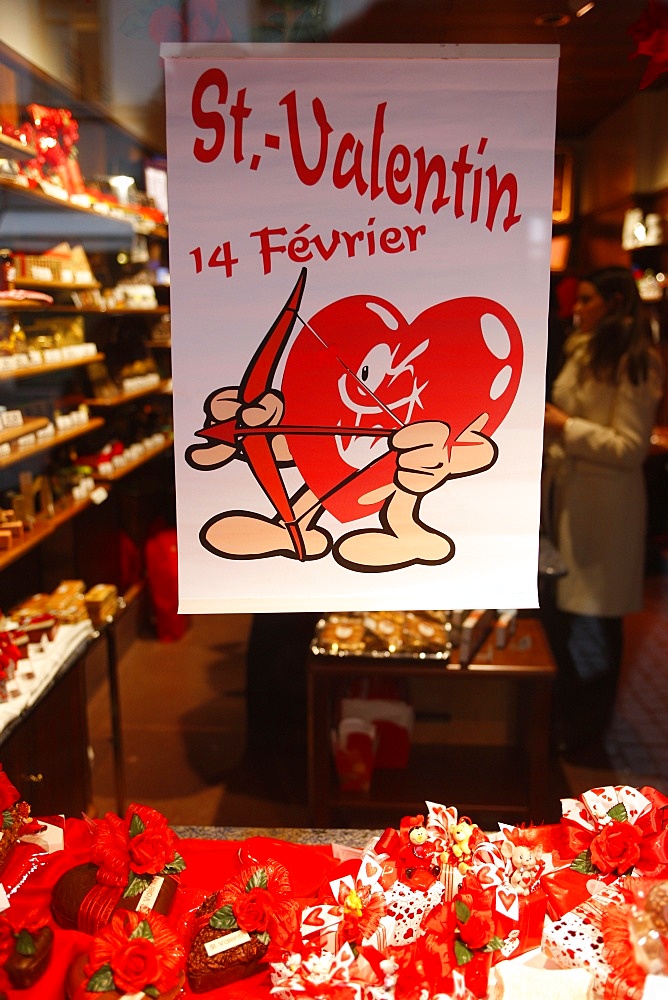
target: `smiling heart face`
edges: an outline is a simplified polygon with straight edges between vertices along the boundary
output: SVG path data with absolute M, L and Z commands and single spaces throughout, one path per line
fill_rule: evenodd
M 391 431 L 414 421 L 439 420 L 450 425 L 450 443 L 481 414 L 488 414 L 483 430 L 491 436 L 505 417 L 517 392 L 522 370 L 523 351 L 521 334 L 510 312 L 493 300 L 476 297 L 459 298 L 435 304 L 409 323 L 389 301 L 372 296 L 359 295 L 337 300 L 315 314 L 297 337 L 287 359 L 282 385 L 285 401 L 285 423 L 310 426 L 380 428 Z M 290 450 L 306 483 L 340 522 L 355 520 L 379 509 L 382 502 L 360 504 L 360 496 L 391 483 L 396 467 L 394 456 L 388 455 L 387 436 L 296 436 L 289 437 Z M 327 496 L 342 480 L 349 480 L 346 486 Z

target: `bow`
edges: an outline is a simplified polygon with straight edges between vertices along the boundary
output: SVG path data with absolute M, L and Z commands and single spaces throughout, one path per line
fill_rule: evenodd
M 250 404 L 271 388 L 273 379 L 281 354 L 287 343 L 293 330 L 306 281 L 306 268 L 302 268 L 294 288 L 285 305 L 261 343 L 246 369 L 240 387 L 240 396 L 243 403 Z M 258 483 L 285 524 L 289 534 L 298 559 L 303 562 L 306 554 L 304 540 L 297 522 L 291 500 L 279 471 L 279 467 L 272 449 L 270 439 L 266 434 L 245 437 L 243 446 L 250 467 Z

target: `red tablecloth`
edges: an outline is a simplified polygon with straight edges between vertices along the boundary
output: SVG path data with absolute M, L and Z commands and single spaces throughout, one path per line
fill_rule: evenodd
M 55 930 L 53 955 L 46 974 L 29 990 L 8 990 L 8 997 L 16 1000 L 65 1000 L 64 984 L 66 972 L 74 957 L 87 948 L 90 940 L 83 932 L 65 930 L 56 925 L 50 911 L 51 890 L 58 878 L 73 866 L 90 860 L 92 835 L 84 820 L 66 819 L 65 824 L 65 850 L 46 855 L 27 845 L 18 844 L 0 879 L 9 897 L 12 922 L 36 913 Z M 242 841 L 181 839 L 179 849 L 186 865 L 168 918 L 177 925 L 207 896 L 218 889 L 252 859 L 262 862 L 272 858 L 282 863 L 290 873 L 295 894 L 306 898 L 315 896 L 319 887 L 334 871 L 338 863 L 329 846 L 301 845 L 263 837 L 255 837 Z M 205 994 L 193 994 L 186 985 L 184 995 L 206 997 L 215 1000 L 248 1000 L 269 996 L 269 975 L 265 973 Z

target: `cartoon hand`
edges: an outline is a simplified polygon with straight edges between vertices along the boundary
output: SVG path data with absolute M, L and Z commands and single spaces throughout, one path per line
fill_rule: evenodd
M 242 407 L 239 412 L 238 417 L 241 423 L 249 427 L 274 426 L 278 425 L 283 417 L 284 409 L 284 400 L 281 394 L 270 390 L 251 403 Z M 291 462 L 292 458 L 285 439 L 281 434 L 270 437 L 273 452 L 278 462 Z
M 280 394 L 270 391 L 259 397 L 250 404 L 243 404 L 239 397 L 239 387 L 227 387 L 214 391 L 204 403 L 205 428 L 215 427 L 225 433 L 204 443 L 190 446 L 186 452 L 186 460 L 196 468 L 209 469 L 221 467 L 242 453 L 243 435 L 234 436 L 238 426 L 257 427 L 278 425 L 282 417 L 284 408 L 283 398 Z M 287 462 L 292 460 L 284 436 L 271 436 L 272 447 L 278 461 Z
M 389 446 L 397 452 L 397 471 L 394 478 L 396 484 L 404 491 L 417 495 L 425 494 L 441 485 L 447 478 L 472 474 L 490 467 L 497 458 L 497 449 L 493 442 L 480 432 L 488 417 L 483 413 L 465 429 L 455 441 L 450 440 L 450 426 L 442 421 L 425 421 L 412 423 L 396 431 L 390 439 Z
M 284 403 L 281 395 L 273 391 L 269 391 L 249 404 L 244 405 L 238 415 L 242 423 L 250 427 L 278 425 L 283 415 Z
M 203 469 L 220 467 L 230 461 L 238 452 L 238 444 L 229 442 L 212 440 L 207 442 L 190 446 L 186 452 L 186 460 L 194 467 Z M 204 426 L 209 427 L 215 424 L 230 422 L 236 422 L 236 416 L 241 404 L 238 387 L 226 387 L 215 391 L 207 398 L 204 404 L 205 421 Z

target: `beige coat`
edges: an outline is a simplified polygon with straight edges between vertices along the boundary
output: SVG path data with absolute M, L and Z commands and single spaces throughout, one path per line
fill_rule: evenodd
M 582 615 L 619 616 L 639 610 L 642 606 L 646 532 L 646 490 L 643 469 L 656 410 L 662 391 L 663 375 L 660 360 L 653 354 L 648 380 L 635 387 L 625 376 L 615 385 L 608 385 L 590 377 L 582 378 L 586 338 L 581 336 L 553 385 L 552 402 L 569 414 L 561 442 L 548 447 L 545 476 L 551 487 L 552 524 L 558 548 L 569 571 L 558 583 L 557 599 L 560 609 Z

